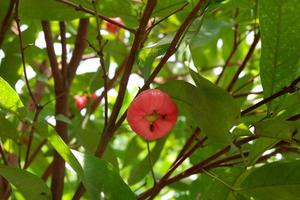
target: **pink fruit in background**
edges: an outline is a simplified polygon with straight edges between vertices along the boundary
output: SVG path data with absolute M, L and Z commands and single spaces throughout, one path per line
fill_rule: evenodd
M 106 22 L 106 27 L 107 31 L 111 32 L 112 33 L 117 33 L 119 30 L 121 28 L 116 25 L 109 22 Z M 123 23 L 122 19 L 118 17 L 114 18 L 109 18 L 116 22 L 120 23 L 121 24 Z
M 94 93 L 91 95 L 90 96 L 91 101 L 93 101 L 97 99 L 97 95 L 98 94 Z
M 127 120 L 133 131 L 139 135 L 146 140 L 155 140 L 160 138 L 169 133 L 175 124 L 177 119 L 178 114 L 178 110 L 176 105 L 172 99 L 165 93 L 157 89 L 149 89 L 139 94 L 132 102 L 128 109 L 127 116 Z
M 77 95 L 74 97 L 75 101 L 75 105 L 78 110 L 79 110 L 83 109 L 86 105 L 87 103 L 87 99 L 86 95 L 80 96 Z

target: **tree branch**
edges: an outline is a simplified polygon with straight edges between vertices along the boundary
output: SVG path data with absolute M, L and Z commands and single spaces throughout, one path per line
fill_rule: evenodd
M 42 21 L 42 26 L 46 43 L 46 47 L 50 64 L 51 69 L 53 78 L 56 83 L 55 85 L 63 85 L 63 79 L 59 69 L 58 64 L 56 57 L 55 51 L 54 51 L 52 35 L 50 24 L 48 21 Z M 56 88 L 56 90 L 59 90 L 59 88 Z
M 0 30 L 0 49 L 1 49 L 4 39 L 5 34 L 9 28 L 9 27 L 11 23 L 14 7 L 16 3 L 16 0 L 10 0 L 10 3 L 7 11 L 1 23 Z
M 252 44 L 249 49 L 247 54 L 243 61 L 234 75 L 232 79 L 227 88 L 227 91 L 231 91 L 233 89 L 234 85 L 238 79 L 239 76 L 242 71 L 246 66 L 251 57 L 254 52 L 256 46 L 260 39 L 260 32 L 258 32 L 255 36 Z
M 90 14 L 94 16 L 98 15 L 98 17 L 106 21 L 119 27 L 129 31 L 130 32 L 134 33 L 137 32 L 133 29 L 128 27 L 123 24 L 117 22 L 105 16 L 95 13 L 94 11 L 84 7 L 82 5 L 73 3 L 73 2 L 66 0 L 55 0 L 77 10 Z
M 82 18 L 84 19 L 80 19 L 76 38 L 75 45 L 71 59 L 68 65 L 68 85 L 70 85 L 76 73 L 77 68 L 81 60 L 84 50 L 86 46 L 86 41 L 88 29 L 89 22 L 89 18 Z
M 289 86 L 285 87 L 279 91 L 268 97 L 255 104 L 250 107 L 246 109 L 241 112 L 241 116 L 243 116 L 259 107 L 279 97 L 288 93 L 293 93 L 298 90 L 297 84 L 300 82 L 300 77 L 299 77 L 293 81 Z

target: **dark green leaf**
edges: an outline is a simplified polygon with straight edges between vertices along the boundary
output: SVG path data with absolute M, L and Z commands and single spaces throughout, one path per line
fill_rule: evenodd
M 15 140 L 13 141 L 17 141 L 18 137 L 18 133 L 15 126 L 0 113 L 0 137 L 9 138 Z
M 276 92 L 285 86 L 289 85 L 296 77 L 300 75 L 299 65 L 300 51 L 300 23 L 298 23 L 300 16 L 300 5 L 298 0 L 291 0 L 287 1 L 277 0 L 260 0 L 258 5 L 259 7 L 259 12 L 261 35 L 262 47 L 261 64 L 260 62 L 261 77 L 265 98 Z M 270 110 L 275 110 L 279 102 L 277 101 L 269 104 Z
M 188 117 L 192 118 L 195 124 L 199 126 L 209 138 L 217 142 L 224 143 L 230 143 L 230 136 L 229 131 L 239 114 L 239 108 L 233 98 L 227 93 L 222 89 L 216 86 L 207 80 L 201 77 L 194 72 L 191 72 L 194 80 L 198 87 L 196 87 L 186 82 L 182 81 L 171 81 L 162 86 L 161 89 L 169 93 L 177 103 L 181 111 Z
M 297 128 L 295 123 L 290 121 L 277 120 L 275 119 L 273 120 L 268 120 L 260 122 L 255 125 L 255 131 L 256 135 L 261 136 L 273 138 L 278 139 L 287 140 L 291 140 L 293 132 L 296 131 Z
M 149 166 L 149 155 L 147 155 L 141 162 L 134 166 L 132 170 L 128 179 L 128 183 L 131 185 L 132 185 L 138 182 L 144 178 L 150 172 L 151 166 Z M 153 167 L 155 163 L 159 158 L 161 152 L 163 148 L 166 141 L 167 137 L 165 137 L 157 142 L 155 145 L 155 146 L 151 151 L 151 160 Z
M 154 62 L 155 58 L 165 53 L 169 45 L 170 44 L 164 44 L 166 45 L 161 45 L 149 47 L 143 48 L 139 53 L 138 61 L 138 65 L 142 73 L 145 80 L 150 76 L 151 71 L 153 62 Z
M 112 165 L 105 161 L 88 154 L 83 154 L 74 150 L 73 152 L 80 161 L 85 175 L 85 185 L 87 189 L 90 199 L 101 199 L 100 193 L 103 192 L 105 199 L 124 200 L 122 199 L 130 200 L 136 199 L 134 194 L 119 175 L 117 171 L 113 167 Z
M 22 170 L 17 168 L 1 165 L 0 166 L 0 175 L 2 176 L 17 188 L 17 190 L 21 192 L 23 196 L 27 199 L 34 200 L 48 200 L 52 199 L 50 190 L 44 181 L 35 175 L 24 170 Z
M 253 170 L 245 179 L 242 184 L 242 188 L 241 192 L 248 195 L 248 200 L 251 196 L 255 199 L 272 200 L 278 199 L 283 200 L 298 200 L 300 195 L 300 161 L 283 162 L 279 162 L 268 164 L 262 167 Z
M 68 20 L 85 17 L 87 15 L 83 13 L 67 6 L 54 0 L 42 0 L 44 1 L 36 0 L 24 0 L 20 1 L 20 17 L 23 18 L 31 19 L 44 20 Z M 74 0 L 75 3 L 82 3 L 82 1 L 80 0 Z

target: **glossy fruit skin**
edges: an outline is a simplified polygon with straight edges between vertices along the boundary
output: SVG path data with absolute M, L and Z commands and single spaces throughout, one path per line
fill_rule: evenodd
M 107 31 L 115 34 L 116 33 L 119 31 L 120 27 L 117 26 L 109 22 L 106 22 L 106 27 Z M 116 22 L 120 23 L 121 24 L 123 23 L 122 19 L 118 17 L 114 18 L 109 18 Z
M 170 96 L 163 92 L 157 89 L 150 89 L 140 93 L 132 102 L 129 107 L 127 113 L 127 120 L 132 130 L 142 137 L 144 139 L 150 141 L 159 139 L 169 133 L 174 126 L 177 120 L 178 112 L 177 106 Z
M 87 104 L 88 100 L 86 96 L 87 95 L 79 96 L 77 95 L 74 97 L 75 101 L 75 105 L 78 110 L 80 110 L 84 108 Z

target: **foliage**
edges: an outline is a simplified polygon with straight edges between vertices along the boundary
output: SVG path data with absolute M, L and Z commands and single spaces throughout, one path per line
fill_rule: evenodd
M 300 94 L 298 90 L 300 79 L 300 3 L 296 0 L 125 0 L 2 0 L 0 6 L 0 199 L 113 199 L 148 199 L 259 200 L 299 200 L 300 183 L 299 162 Z M 179 117 L 173 130 L 164 138 L 148 143 L 134 133 L 126 122 L 126 111 L 131 101 L 142 91 L 149 88 L 157 88 L 167 93 L 176 103 L 179 109 Z M 84 97 L 86 101 L 78 108 L 75 97 Z M 118 27 L 112 32 L 106 27 L 108 22 Z M 114 21 L 117 16 L 123 20 Z

